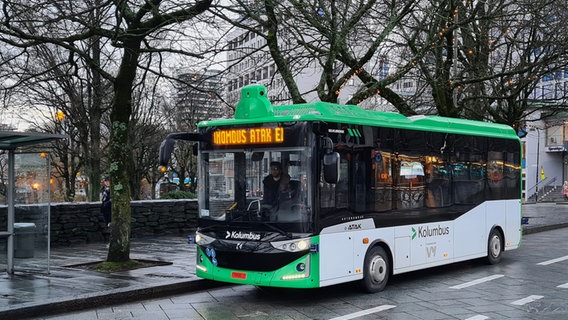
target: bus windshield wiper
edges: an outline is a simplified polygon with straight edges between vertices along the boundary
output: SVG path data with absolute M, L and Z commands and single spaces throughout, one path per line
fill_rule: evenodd
M 217 225 L 211 225 L 203 227 L 202 227 L 197 230 L 199 232 L 204 232 L 216 229 L 220 226 Z
M 291 234 L 279 227 L 278 227 L 266 222 L 262 222 L 262 226 L 263 225 L 274 231 L 278 232 L 280 234 L 285 236 L 290 239 L 294 238 L 293 237 Z

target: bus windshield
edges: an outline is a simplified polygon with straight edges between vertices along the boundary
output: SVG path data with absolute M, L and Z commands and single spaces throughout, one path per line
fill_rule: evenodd
M 269 229 L 290 232 L 304 233 L 312 231 L 311 189 L 307 188 L 310 178 L 311 149 L 306 147 L 294 147 L 296 148 L 239 150 L 208 151 L 201 153 L 200 166 L 202 180 L 199 186 L 199 217 L 205 225 L 220 223 L 233 226 L 257 224 Z

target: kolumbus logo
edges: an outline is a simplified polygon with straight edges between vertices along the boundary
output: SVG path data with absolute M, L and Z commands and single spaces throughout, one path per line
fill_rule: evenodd
M 231 231 L 226 231 L 226 234 L 225 239 L 249 240 L 257 241 L 261 239 L 261 235 L 256 233 L 251 232 Z
M 431 228 L 429 227 L 431 226 L 421 226 L 416 229 L 413 227 L 411 227 L 412 233 L 411 239 L 413 240 L 418 237 L 419 238 L 424 238 L 438 236 L 448 235 L 450 232 L 450 227 L 443 227 L 439 225 L 437 227 Z

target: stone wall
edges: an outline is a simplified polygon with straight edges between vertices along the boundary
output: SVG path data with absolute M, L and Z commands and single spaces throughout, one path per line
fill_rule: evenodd
M 131 205 L 132 211 L 132 228 L 131 233 L 133 238 L 140 237 L 148 237 L 164 235 L 188 235 L 195 231 L 197 216 L 197 200 L 150 200 L 148 201 L 132 201 Z M 61 246 L 75 244 L 108 241 L 108 231 L 104 223 L 103 217 L 100 211 L 100 202 L 84 202 L 82 203 L 52 203 L 50 207 L 51 215 L 51 230 L 50 239 L 52 246 Z M 37 233 L 46 235 L 47 229 L 47 209 L 46 205 L 18 205 L 15 211 L 16 223 L 27 222 L 35 223 Z M 7 215 L 7 206 L 0 206 L 0 225 L 5 230 Z

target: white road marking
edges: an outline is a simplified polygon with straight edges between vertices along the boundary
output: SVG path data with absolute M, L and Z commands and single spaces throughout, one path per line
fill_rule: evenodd
M 534 295 L 531 295 L 531 296 L 515 301 L 510 304 L 516 305 L 520 305 L 518 306 L 524 305 L 528 303 L 533 302 L 537 300 L 541 299 L 545 296 Z
M 568 283 L 563 284 L 556 287 L 560 288 L 568 288 Z
M 501 274 L 497 274 L 495 275 L 486 277 L 471 281 L 463 284 L 450 287 L 452 289 L 462 289 L 471 286 L 475 285 L 489 281 L 494 280 L 505 276 Z
M 548 265 L 559 262 L 566 260 L 568 260 L 568 256 L 564 256 L 559 258 L 546 261 L 536 264 L 539 265 Z
M 390 305 L 384 305 L 373 308 L 364 310 L 346 315 L 343 316 L 330 319 L 331 320 L 344 320 L 353 319 L 359 317 L 386 310 L 393 308 L 397 307 L 396 306 Z
M 482 320 L 489 319 L 489 317 L 481 315 L 477 315 L 466 319 L 464 320 Z

